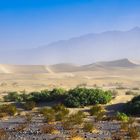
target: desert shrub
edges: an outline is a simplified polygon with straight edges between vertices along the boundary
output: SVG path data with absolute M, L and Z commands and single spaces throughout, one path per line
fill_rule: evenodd
M 84 132 L 92 132 L 94 127 L 93 128 L 93 124 L 90 122 L 86 122 L 83 127 Z
M 67 117 L 69 113 L 69 111 L 64 105 L 60 104 L 57 105 L 52 107 L 54 108 L 52 108 L 55 112 L 55 117 L 56 121 L 60 121 L 64 119 L 65 119 L 66 115 Z
M 69 110 L 63 105 L 61 104 L 57 104 L 59 105 L 56 105 L 51 108 L 45 108 L 40 110 L 40 113 L 43 114 L 47 121 L 48 118 L 49 120 L 50 121 L 61 121 L 65 119 L 69 114 Z
M 103 120 L 105 115 L 105 110 L 103 106 L 99 105 L 94 105 L 96 106 L 91 107 L 89 111 L 90 115 L 95 116 L 95 119 L 96 121 Z
M 40 92 L 32 92 L 28 94 L 25 93 L 19 94 L 17 92 L 9 93 L 8 95 L 4 96 L 5 101 L 13 101 L 17 102 L 18 101 L 22 102 L 33 101 L 37 103 L 42 102 L 59 101 L 60 103 L 64 103 L 66 106 L 71 107 L 79 107 L 87 105 L 100 104 L 105 104 L 109 102 L 112 98 L 112 94 L 111 91 L 104 91 L 100 89 L 93 89 L 81 88 L 77 88 L 67 91 L 63 90 L 65 89 L 58 88 L 54 88 L 56 89 L 50 90 L 52 91 L 44 90 Z
M 40 110 L 40 113 L 43 114 L 44 118 L 45 118 L 45 122 L 49 122 L 47 123 L 55 121 L 55 111 L 51 108 L 44 108 Z
M 51 134 L 55 131 L 57 130 L 55 126 L 53 125 L 44 125 L 44 127 L 43 125 L 41 129 L 42 133 L 47 134 Z
M 69 110 L 62 104 L 58 104 L 52 107 L 52 109 L 53 109 L 57 112 L 64 111 L 69 112 Z
M 34 101 L 27 101 L 27 102 L 23 104 L 24 109 L 27 110 L 31 110 L 35 108 L 36 104 Z
M 38 103 L 39 102 L 49 101 L 50 99 L 50 91 L 46 90 L 44 90 L 40 92 L 32 92 L 30 93 L 31 97 L 30 100 L 34 101 Z
M 98 121 L 104 120 L 105 116 L 105 111 L 100 111 L 102 112 L 99 112 L 96 116 L 95 120 Z
M 134 88 L 131 89 L 133 90 L 139 90 L 139 88 L 138 87 L 134 87 Z
M 60 88 L 56 88 L 51 91 L 50 92 L 50 96 L 51 100 L 58 100 L 56 101 L 61 100 L 65 98 L 66 91 L 64 89 Z
M 37 102 L 37 103 L 42 102 L 46 102 L 55 101 L 56 100 L 57 101 L 62 100 L 66 97 L 65 96 L 66 91 L 64 89 L 58 88 L 56 88 L 50 91 L 46 90 L 42 90 L 41 92 L 33 92 L 29 93 L 30 97 L 29 100 Z
M 140 115 L 140 96 L 135 96 L 137 97 L 134 97 L 131 101 L 126 104 L 125 108 L 125 112 L 132 115 Z
M 64 129 L 71 129 L 75 126 L 77 125 L 81 125 L 83 123 L 84 119 L 85 116 L 83 112 L 79 111 L 77 113 L 73 114 L 72 114 L 69 116 L 64 120 L 63 119 L 62 125 Z
M 32 115 L 28 113 L 27 115 L 26 113 L 25 119 L 26 123 L 30 123 L 32 120 L 33 115 L 32 117 Z
M 68 120 L 70 119 L 66 119 L 62 121 L 62 126 L 64 130 L 68 130 L 73 129 L 73 124 Z
M 43 90 L 39 92 L 32 92 L 28 94 L 27 94 L 24 92 L 23 92 L 20 94 L 16 92 L 11 92 L 7 94 L 9 95 L 4 96 L 4 100 L 7 101 L 22 102 L 33 101 L 37 103 L 42 102 L 54 101 L 57 100 L 57 101 L 61 100 L 61 101 L 65 98 L 66 94 L 66 91 L 64 89 L 58 88 L 56 88 L 50 91 L 48 90 Z
M 95 115 L 96 116 L 105 111 L 103 106 L 99 105 L 94 105 L 96 106 L 91 107 L 89 111 L 90 115 L 93 115 L 91 116 Z
M 8 135 L 6 131 L 2 128 L 0 128 L 0 140 L 4 140 L 8 139 Z
M 8 95 L 7 95 L 3 97 L 4 99 L 4 101 L 13 102 L 25 102 L 30 100 L 31 96 L 31 94 L 26 94 L 24 93 L 20 94 L 17 92 L 9 92 Z
M 127 88 L 123 86 L 119 86 L 117 87 L 116 88 L 116 89 L 121 90 L 127 89 Z
M 124 122 L 128 122 L 129 120 L 129 118 L 125 113 L 117 112 L 116 116 L 117 120 Z
M 79 88 L 74 88 L 76 89 L 69 90 L 66 98 L 64 102 L 65 105 L 69 107 L 78 107 L 87 105 L 100 104 L 105 104 L 109 102 L 112 98 L 112 96 L 111 91 L 104 91 L 100 89 L 95 89 Z
M 83 112 L 79 111 L 77 113 L 73 114 L 70 115 L 68 119 L 73 125 L 79 125 L 83 123 L 83 120 L 85 116 Z
M 124 93 L 127 95 L 136 95 L 138 94 L 130 90 L 129 90 Z
M 138 140 L 140 137 L 140 130 L 136 127 L 131 126 L 130 128 L 129 126 L 128 133 L 129 137 L 130 135 L 130 139 L 134 140 Z
M 128 131 L 129 125 L 128 123 L 122 122 L 120 125 L 120 129 L 124 131 Z
M 8 117 L 6 116 L 9 114 L 5 113 L 2 113 L 4 112 L 0 113 L 0 118 Z
M 6 113 L 6 114 L 11 116 L 15 115 L 18 111 L 16 107 L 17 106 L 15 106 L 11 104 L 3 104 L 5 105 L 1 105 L 0 108 L 0 115 L 2 113 Z
M 16 101 L 20 101 L 21 100 L 20 95 L 16 92 L 9 92 L 8 95 L 4 96 L 4 101 L 9 102 Z
M 20 95 L 22 102 L 33 101 L 32 98 L 32 97 L 31 93 L 27 94 L 25 93 L 24 93 L 20 94 Z

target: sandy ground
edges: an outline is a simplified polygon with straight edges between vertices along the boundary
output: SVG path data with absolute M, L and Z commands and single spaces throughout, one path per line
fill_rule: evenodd
M 0 91 L 3 92 L 19 90 L 18 91 L 24 90 L 31 91 L 45 89 L 50 89 L 56 87 L 60 87 L 68 89 L 71 88 L 75 87 L 78 85 L 85 85 L 91 87 L 97 86 L 109 88 L 112 87 L 123 86 L 131 88 L 134 87 L 140 87 L 140 70 L 139 68 L 137 69 L 125 69 L 103 70 L 87 71 L 79 72 L 59 73 L 16 73 L 1 73 L 0 76 Z
M 100 87 L 106 90 L 112 89 L 117 89 L 118 93 L 117 96 L 110 104 L 114 104 L 124 103 L 132 99 L 134 95 L 125 95 L 126 90 L 130 90 L 133 88 L 139 88 L 140 86 L 140 68 L 129 68 L 101 69 L 89 71 L 63 72 L 59 73 L 49 72 L 44 73 L 44 70 L 42 73 L 41 68 L 43 67 L 40 67 L 40 72 L 38 73 L 26 73 L 22 72 L 18 73 L 1 73 L 0 76 L 0 94 L 3 95 L 7 94 L 7 92 L 12 91 L 22 91 L 24 90 L 28 92 L 31 91 L 39 91 L 45 89 L 52 89 L 56 87 L 61 87 L 67 89 L 73 88 L 77 86 L 97 87 Z M 124 88 L 123 90 L 117 88 Z M 31 68 L 31 72 L 32 70 L 34 68 Z M 25 70 L 23 69 L 23 71 L 27 71 Z
M 100 87 L 106 90 L 112 89 L 111 90 L 119 88 L 123 88 L 126 90 L 118 90 L 118 92 L 117 97 L 113 100 L 112 100 L 111 104 L 115 104 L 124 103 L 132 99 L 134 95 L 125 95 L 125 92 L 133 88 L 140 88 L 140 67 L 132 68 L 112 68 L 96 69 L 85 71 L 65 72 L 52 72 L 51 68 L 48 71 L 47 67 L 42 66 L 36 67 L 38 66 L 33 66 L 28 67 L 28 73 L 25 66 L 17 67 L 19 66 L 3 66 L 4 65 L 0 66 L 2 67 L 0 75 L 0 92 L 1 96 L 7 94 L 7 92 L 12 91 L 22 91 L 24 90 L 28 92 L 33 91 L 39 91 L 45 89 L 52 89 L 56 87 L 59 87 L 67 89 L 73 88 L 77 86 L 85 86 L 93 88 L 94 87 Z M 10 73 L 9 71 L 10 68 Z M 6 73 L 1 73 L 4 72 Z M 56 71 L 56 67 L 55 70 Z

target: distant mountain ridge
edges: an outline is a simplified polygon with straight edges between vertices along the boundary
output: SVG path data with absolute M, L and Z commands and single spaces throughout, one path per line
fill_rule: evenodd
M 136 27 L 128 31 L 108 31 L 101 33 L 96 34 L 98 33 L 89 34 L 67 40 L 63 40 L 51 43 L 51 44 L 45 46 L 27 50 L 17 51 L 18 50 L 11 52 L 13 51 L 0 52 L 0 63 L 17 64 L 33 64 L 44 65 L 53 64 L 64 63 L 85 64 L 91 63 L 93 62 L 105 60 L 106 61 L 124 58 L 136 59 L 140 60 L 140 27 Z

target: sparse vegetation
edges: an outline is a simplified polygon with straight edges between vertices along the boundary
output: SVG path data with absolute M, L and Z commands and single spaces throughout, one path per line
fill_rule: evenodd
M 8 135 L 6 131 L 2 128 L 0 128 L 0 140 L 4 140 L 8 139 Z
M 11 104 L 4 104 L 0 106 L 0 114 L 5 114 L 5 117 L 7 115 L 8 117 L 8 115 L 12 116 L 16 114 L 18 111 L 16 107 L 17 106 L 15 106 Z
M 51 108 L 44 108 L 40 110 L 40 113 L 43 114 L 45 121 L 45 122 L 49 122 L 47 123 L 55 121 L 55 111 Z
M 43 125 L 41 129 L 42 133 L 47 134 L 52 134 L 56 131 L 57 131 L 56 127 L 53 125 L 44 125 L 44 127 Z
M 135 115 L 140 115 L 140 96 L 135 96 L 137 97 L 134 97 L 131 101 L 126 104 L 126 106 L 125 110 L 128 114 Z
M 128 90 L 128 92 L 127 90 L 125 94 L 128 95 L 134 95 L 135 96 L 139 93 L 134 92 L 130 90 Z
M 118 120 L 124 122 L 128 122 L 129 120 L 129 118 L 125 113 L 117 112 L 117 115 L 116 116 Z
M 100 89 L 95 89 L 79 88 L 74 88 L 76 89 L 69 90 L 66 98 L 64 104 L 69 107 L 79 107 L 89 105 L 101 104 L 105 104 L 109 102 L 112 98 L 112 95 L 110 91 L 104 91 Z
M 69 115 L 66 119 L 63 120 L 62 124 L 63 128 L 67 130 L 67 129 L 71 129 L 75 127 L 74 126 L 80 125 L 84 122 L 84 118 L 85 116 L 83 112 L 79 111 L 77 113 Z
M 19 94 L 16 92 L 8 93 L 8 95 L 4 96 L 4 100 L 7 101 L 12 102 L 10 101 L 19 102 L 27 102 L 25 103 L 34 102 L 38 103 L 43 102 L 58 101 L 65 104 L 68 107 L 79 107 L 88 105 L 101 104 L 105 104 L 109 102 L 112 98 L 112 92 L 110 91 L 104 91 L 100 89 L 96 89 L 78 88 L 72 89 L 68 91 L 66 91 L 60 88 L 56 88 L 50 91 L 46 90 L 44 90 L 40 92 L 32 92 L 27 95 L 28 94 L 22 93 L 23 94 Z
M 93 115 L 91 116 L 95 115 L 95 116 L 102 112 L 104 109 L 101 105 L 96 105 L 90 108 L 90 115 Z
M 9 92 L 8 95 L 4 96 L 4 101 L 8 102 L 12 102 L 13 101 L 17 102 L 21 100 L 21 98 L 19 94 L 20 93 L 14 92 Z
M 90 122 L 86 122 L 83 127 L 84 132 L 92 132 L 94 127 L 93 128 L 93 124 Z
M 25 110 L 31 110 L 35 108 L 36 104 L 34 101 L 28 101 L 24 103 L 23 106 Z
M 67 115 L 68 117 L 69 111 L 64 105 L 60 104 L 59 104 L 55 106 L 53 106 L 53 108 L 56 114 L 55 113 L 55 117 L 56 121 L 60 121 L 64 120 Z

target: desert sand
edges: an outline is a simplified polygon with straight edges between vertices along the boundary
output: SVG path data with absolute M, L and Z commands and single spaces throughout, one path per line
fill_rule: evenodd
M 119 102 L 126 102 L 131 99 L 134 95 L 125 95 L 125 91 L 134 88 L 140 87 L 140 66 L 135 64 L 135 63 L 127 59 L 121 59 L 123 60 L 119 60 L 107 62 L 101 62 L 95 63 L 88 65 L 84 65 L 80 66 L 71 64 L 58 64 L 49 66 L 43 65 L 9 65 L 1 64 L 0 67 L 0 89 L 1 95 L 4 95 L 8 93 L 6 92 L 13 91 L 21 91 L 26 90 L 27 92 L 32 91 L 37 91 L 45 89 L 51 89 L 57 87 L 59 87 L 67 89 L 73 88 L 77 86 L 96 87 L 99 87 L 108 90 L 119 89 L 123 88 L 123 90 L 118 90 L 118 96 L 111 102 L 115 104 Z

